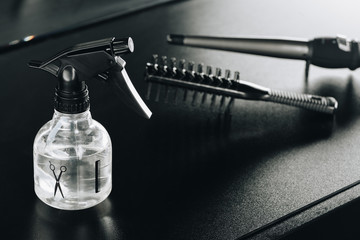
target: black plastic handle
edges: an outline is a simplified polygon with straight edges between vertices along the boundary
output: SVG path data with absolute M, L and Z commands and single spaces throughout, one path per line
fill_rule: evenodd
M 333 38 L 317 38 L 309 42 L 310 52 L 310 56 L 309 61 L 314 65 L 327 68 L 348 68 L 353 70 L 360 67 L 359 50 L 359 43 L 355 41 L 350 41 L 343 37 L 337 37 Z

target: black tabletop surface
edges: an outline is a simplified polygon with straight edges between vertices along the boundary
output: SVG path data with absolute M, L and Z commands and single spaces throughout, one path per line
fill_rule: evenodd
M 359 105 L 360 79 L 359 72 L 346 69 L 327 69 L 311 66 L 307 82 L 304 77 L 305 62 L 221 51 L 170 45 L 165 42 L 168 33 L 222 36 L 286 36 L 298 38 L 310 38 L 343 34 L 351 38 L 360 36 L 357 2 L 348 1 L 290 1 L 216 1 L 194 0 L 172 2 L 112 19 L 101 23 L 50 38 L 45 41 L 0 55 L 1 81 L 0 105 L 2 112 L 0 120 L 1 172 L 1 233 L 9 239 L 246 239 L 275 239 L 356 199 L 359 195 L 360 149 L 358 145 L 360 138 Z M 111 88 L 100 82 L 89 82 L 92 117 L 103 124 L 110 134 L 113 146 L 113 191 L 107 200 L 95 207 L 79 211 L 64 211 L 51 208 L 38 200 L 33 190 L 33 167 L 32 146 L 35 135 L 42 125 L 52 118 L 53 110 L 52 102 L 56 81 L 47 73 L 27 68 L 27 62 L 32 59 L 43 60 L 74 44 L 114 36 L 131 36 L 135 42 L 135 52 L 124 57 L 129 75 L 141 96 L 145 96 L 147 86 L 144 80 L 145 65 L 154 53 L 241 72 L 242 79 L 275 89 L 336 97 L 340 105 L 335 118 L 289 106 L 257 101 L 236 100 L 231 113 L 231 122 L 224 122 L 216 110 L 184 103 L 176 104 L 146 100 L 154 115 L 149 121 L 137 116 L 122 103 Z

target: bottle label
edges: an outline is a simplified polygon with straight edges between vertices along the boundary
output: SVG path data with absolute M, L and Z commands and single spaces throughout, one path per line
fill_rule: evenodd
M 95 193 L 96 193 L 100 192 L 99 183 L 100 170 L 99 168 L 100 164 L 100 160 L 97 160 L 95 163 Z
M 56 168 L 49 160 L 49 167 L 51 171 L 52 171 L 56 181 L 54 193 L 54 198 L 56 194 L 58 189 L 59 189 L 60 192 L 62 197 L 64 198 L 64 197 L 60 184 L 60 179 L 64 171 L 65 173 L 67 169 L 66 166 L 61 166 L 60 168 L 60 172 L 58 176 L 57 176 L 55 172 Z
M 85 157 L 80 160 L 63 160 L 53 159 L 37 154 L 34 155 L 34 172 L 35 190 L 38 197 L 46 203 L 52 206 L 61 206 L 58 208 L 67 208 L 71 209 L 73 205 L 77 208 L 82 208 L 81 206 L 91 204 L 89 203 L 102 200 L 111 192 L 111 173 L 112 169 L 111 162 L 111 149 L 108 154 L 104 152 L 100 155 L 95 154 L 91 156 Z

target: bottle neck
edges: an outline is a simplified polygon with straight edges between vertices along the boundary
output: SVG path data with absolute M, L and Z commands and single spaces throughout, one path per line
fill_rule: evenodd
M 79 113 L 70 114 L 66 113 L 61 113 L 63 112 L 57 111 L 55 108 L 53 118 L 61 118 L 71 120 L 82 119 L 86 119 L 90 117 L 91 119 L 91 114 L 89 109 L 86 110 L 86 111 Z
M 72 114 L 63 113 L 56 110 L 54 110 L 54 114 L 52 120 L 54 125 L 62 126 L 60 127 L 63 129 L 81 129 L 88 128 L 92 123 L 92 117 L 90 112 L 89 109 L 85 111 L 80 113 Z

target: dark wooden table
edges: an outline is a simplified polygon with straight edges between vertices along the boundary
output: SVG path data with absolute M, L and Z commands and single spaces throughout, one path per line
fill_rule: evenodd
M 166 35 L 170 33 L 222 36 L 286 36 L 300 38 L 310 38 L 343 34 L 351 38 L 360 37 L 358 4 L 351 1 L 269 1 L 216 1 L 194 0 L 190 1 L 177 1 L 122 16 L 73 32 L 62 34 L 39 43 L 0 55 L 1 80 L 0 97 L 1 116 L 0 120 L 1 172 L 1 233 L 9 239 L 246 239 L 274 239 L 290 234 L 311 237 L 319 229 L 318 236 L 352 234 L 352 219 L 359 208 L 357 201 L 360 191 L 357 183 L 360 179 L 360 123 L 358 118 L 360 111 L 360 72 L 343 69 L 331 70 L 311 66 L 308 81 L 304 80 L 305 62 L 170 45 L 166 44 Z M 152 120 L 145 120 L 134 114 L 121 103 L 112 89 L 99 82 L 89 82 L 92 117 L 104 125 L 111 135 L 113 146 L 113 190 L 108 200 L 93 208 L 81 211 L 61 211 L 50 208 L 37 199 L 33 189 L 32 144 L 38 129 L 53 116 L 52 98 L 56 80 L 46 73 L 29 69 L 26 63 L 32 59 L 45 59 L 65 48 L 75 44 L 111 36 L 131 36 L 135 43 L 135 53 L 124 57 L 130 77 L 142 96 L 146 94 L 146 84 L 143 80 L 145 65 L 153 53 L 190 60 L 240 72 L 242 79 L 275 89 L 336 97 L 339 103 L 339 109 L 334 118 L 300 109 L 265 102 L 236 100 L 229 132 L 224 132 L 224 126 L 215 111 L 186 104 L 168 104 L 151 100 L 146 101 L 153 112 Z M 329 222 L 332 232 L 321 221 Z

